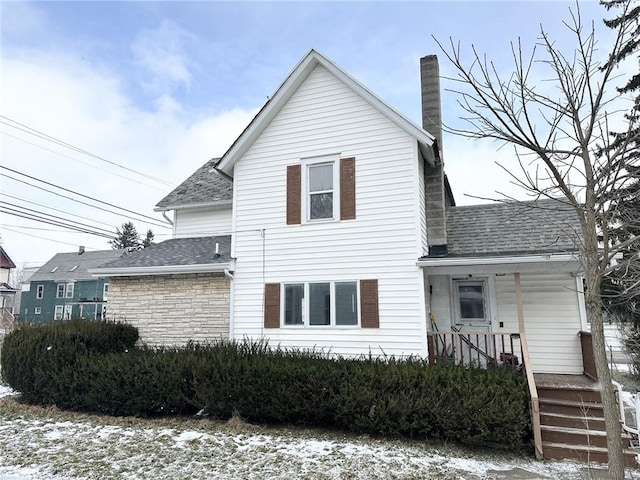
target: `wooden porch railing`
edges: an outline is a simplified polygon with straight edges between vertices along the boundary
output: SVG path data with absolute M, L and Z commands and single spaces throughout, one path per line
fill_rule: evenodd
M 585 375 L 597 381 L 597 374 L 593 352 L 592 337 L 591 332 L 583 331 L 579 332 L 580 339 L 583 363 L 583 371 Z
M 542 444 L 540 423 L 539 400 L 529 353 L 527 339 L 524 333 L 465 332 L 464 332 L 439 332 L 427 331 L 427 337 L 428 355 L 429 363 L 447 363 L 459 365 L 472 365 L 484 367 L 493 366 L 521 366 L 526 377 L 530 398 L 531 416 L 536 458 L 542 459 Z
M 465 332 L 461 331 L 445 332 L 432 332 L 427 332 L 428 353 L 429 363 L 446 363 L 460 365 L 494 366 L 503 365 L 517 366 L 520 362 L 519 357 L 519 346 L 513 342 L 519 339 L 519 334 L 484 332 Z

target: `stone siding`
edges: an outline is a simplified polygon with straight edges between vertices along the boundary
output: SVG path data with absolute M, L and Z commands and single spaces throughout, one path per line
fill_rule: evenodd
M 222 274 L 182 274 L 176 275 L 142 276 L 132 277 L 111 277 L 110 282 L 107 309 L 107 318 L 132 324 L 139 329 L 140 337 L 144 343 L 152 345 L 182 345 L 191 340 L 198 342 L 206 342 L 221 338 L 229 338 L 229 307 L 230 281 Z

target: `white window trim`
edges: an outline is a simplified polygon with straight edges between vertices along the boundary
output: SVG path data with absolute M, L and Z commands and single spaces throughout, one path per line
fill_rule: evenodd
M 64 313 L 64 306 L 62 305 L 56 305 L 54 311 L 54 320 L 62 320 Z
M 74 292 L 74 283 L 67 283 L 65 286 L 65 298 L 73 298 Z
M 70 320 L 72 315 L 72 308 L 73 308 L 72 304 L 65 304 L 64 307 L 63 319 L 66 320 Z
M 313 224 L 339 221 L 340 217 L 340 154 L 331 154 L 322 156 L 305 158 L 301 159 L 302 171 L 301 185 L 302 197 L 301 201 L 302 223 Z M 323 164 L 333 164 L 333 213 L 332 218 L 310 219 L 309 184 L 309 167 Z
M 65 298 L 66 290 L 66 285 L 62 283 L 58 283 L 57 285 L 56 283 L 56 298 Z M 62 291 L 60 295 L 60 288 L 62 285 Z
M 106 301 L 108 296 L 109 284 L 110 283 L 104 283 L 103 286 L 103 295 L 102 297 L 103 301 Z
M 34 310 L 34 314 L 36 315 L 40 315 L 41 313 L 41 307 L 35 307 Z
M 361 327 L 360 289 L 360 282 L 357 280 L 349 279 L 345 280 L 325 281 L 327 280 L 310 281 L 294 281 L 281 283 L 280 320 L 281 328 L 322 330 L 323 329 L 357 329 Z M 356 299 L 357 323 L 353 325 L 337 325 L 336 322 L 335 287 L 336 283 L 355 283 L 356 287 Z M 310 325 L 310 306 L 309 304 L 310 284 L 329 283 L 331 300 L 330 311 L 330 325 Z M 285 323 L 285 307 L 286 309 L 285 287 L 289 285 L 300 285 L 301 283 L 304 287 L 304 298 L 303 325 L 290 325 Z
M 450 306 L 453 320 L 455 320 L 456 312 L 459 306 L 455 304 L 459 302 L 455 286 L 455 281 L 478 281 L 484 282 L 485 315 L 488 320 L 490 331 L 495 332 L 499 327 L 497 315 L 497 295 L 495 283 L 495 275 L 471 276 L 467 275 L 463 276 L 455 275 L 449 277 L 449 288 L 451 293 L 450 298 L 451 303 Z
M 36 286 L 36 299 L 43 299 L 44 293 L 44 285 L 42 284 L 40 284 Z

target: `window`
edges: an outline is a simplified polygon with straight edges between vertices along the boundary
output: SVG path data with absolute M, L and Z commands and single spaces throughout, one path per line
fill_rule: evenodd
M 58 284 L 57 287 L 56 294 L 56 298 L 64 298 L 65 294 L 65 284 Z
M 44 289 L 44 285 L 37 285 L 36 290 L 36 299 L 42 299 L 43 297 Z
M 283 322 L 285 326 L 358 326 L 358 291 L 357 282 L 319 282 L 317 283 L 295 284 L 284 284 L 284 293 Z
M 328 220 L 352 220 L 356 218 L 355 163 L 355 157 L 341 158 L 337 155 L 308 158 L 304 159 L 299 163 L 287 166 L 286 179 L 286 225 L 300 225 L 301 223 Z
M 103 287 L 103 300 L 105 300 L 106 301 L 108 296 L 109 284 L 107 283 L 105 283 Z
M 64 307 L 61 305 L 57 305 L 55 306 L 54 319 L 57 320 L 62 320 L 63 316 L 63 311 Z
M 39 315 L 41 314 L 41 307 L 35 307 L 34 310 L 34 314 Z
M 66 293 L 65 297 L 68 298 L 73 298 L 74 290 L 74 285 L 73 283 L 69 283 L 67 284 L 66 285 Z
M 67 304 L 65 305 L 64 306 L 64 312 L 63 319 L 66 320 L 70 320 L 72 315 L 72 306 L 71 304 Z
M 72 266 L 69 270 L 69 272 L 72 272 L 76 270 L 79 266 L 80 265 L 76 265 Z
M 307 166 L 307 189 L 308 193 L 307 202 L 307 220 L 334 219 L 334 162 L 329 163 L 313 164 Z
M 482 325 L 489 321 L 485 296 L 485 282 L 481 280 L 477 281 L 469 280 L 454 280 L 454 291 L 456 298 L 456 314 L 458 323 L 469 325 Z
M 50 272 L 51 273 L 55 273 L 59 268 L 59 266 L 55 266 Z

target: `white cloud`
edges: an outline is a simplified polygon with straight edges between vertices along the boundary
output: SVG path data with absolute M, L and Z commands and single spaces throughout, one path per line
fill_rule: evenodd
M 119 74 L 102 65 L 93 65 L 70 53 L 30 51 L 4 57 L 0 93 L 3 99 L 2 115 L 126 167 L 179 183 L 209 158 L 222 155 L 256 113 L 237 109 L 216 115 L 194 115 L 169 95 L 159 97 L 152 112 L 139 108 L 124 88 L 125 82 Z M 2 157 L 4 166 L 161 220 L 161 216 L 152 209 L 172 188 L 38 138 L 5 125 L 1 125 L 2 137 Z M 73 251 L 77 245 L 103 249 L 109 249 L 106 239 L 75 233 L 59 233 L 60 228 L 36 223 L 3 214 L 0 218 L 3 246 L 15 262 L 44 262 L 59 251 Z M 87 207 L 2 177 L 2 192 L 87 217 L 92 220 L 84 220 L 5 197 L 1 199 L 56 215 L 65 216 L 113 231 L 127 219 L 121 215 L 114 215 Z M 140 220 L 133 220 L 140 233 L 152 228 L 160 241 L 171 231 Z M 42 227 L 41 231 L 15 227 Z M 12 173 L 17 178 L 37 183 Z M 28 235 L 37 235 L 47 240 L 34 238 Z M 36 143 L 42 149 L 26 142 Z M 17 59 L 29 58 L 29 62 Z
M 142 67 L 147 75 L 143 80 L 145 86 L 152 92 L 159 92 L 164 93 L 169 90 L 179 86 L 189 87 L 192 78 L 189 61 L 186 51 L 188 46 L 195 41 L 194 37 L 175 23 L 166 19 L 161 21 L 157 28 L 144 30 L 139 33 L 131 46 L 136 63 Z

